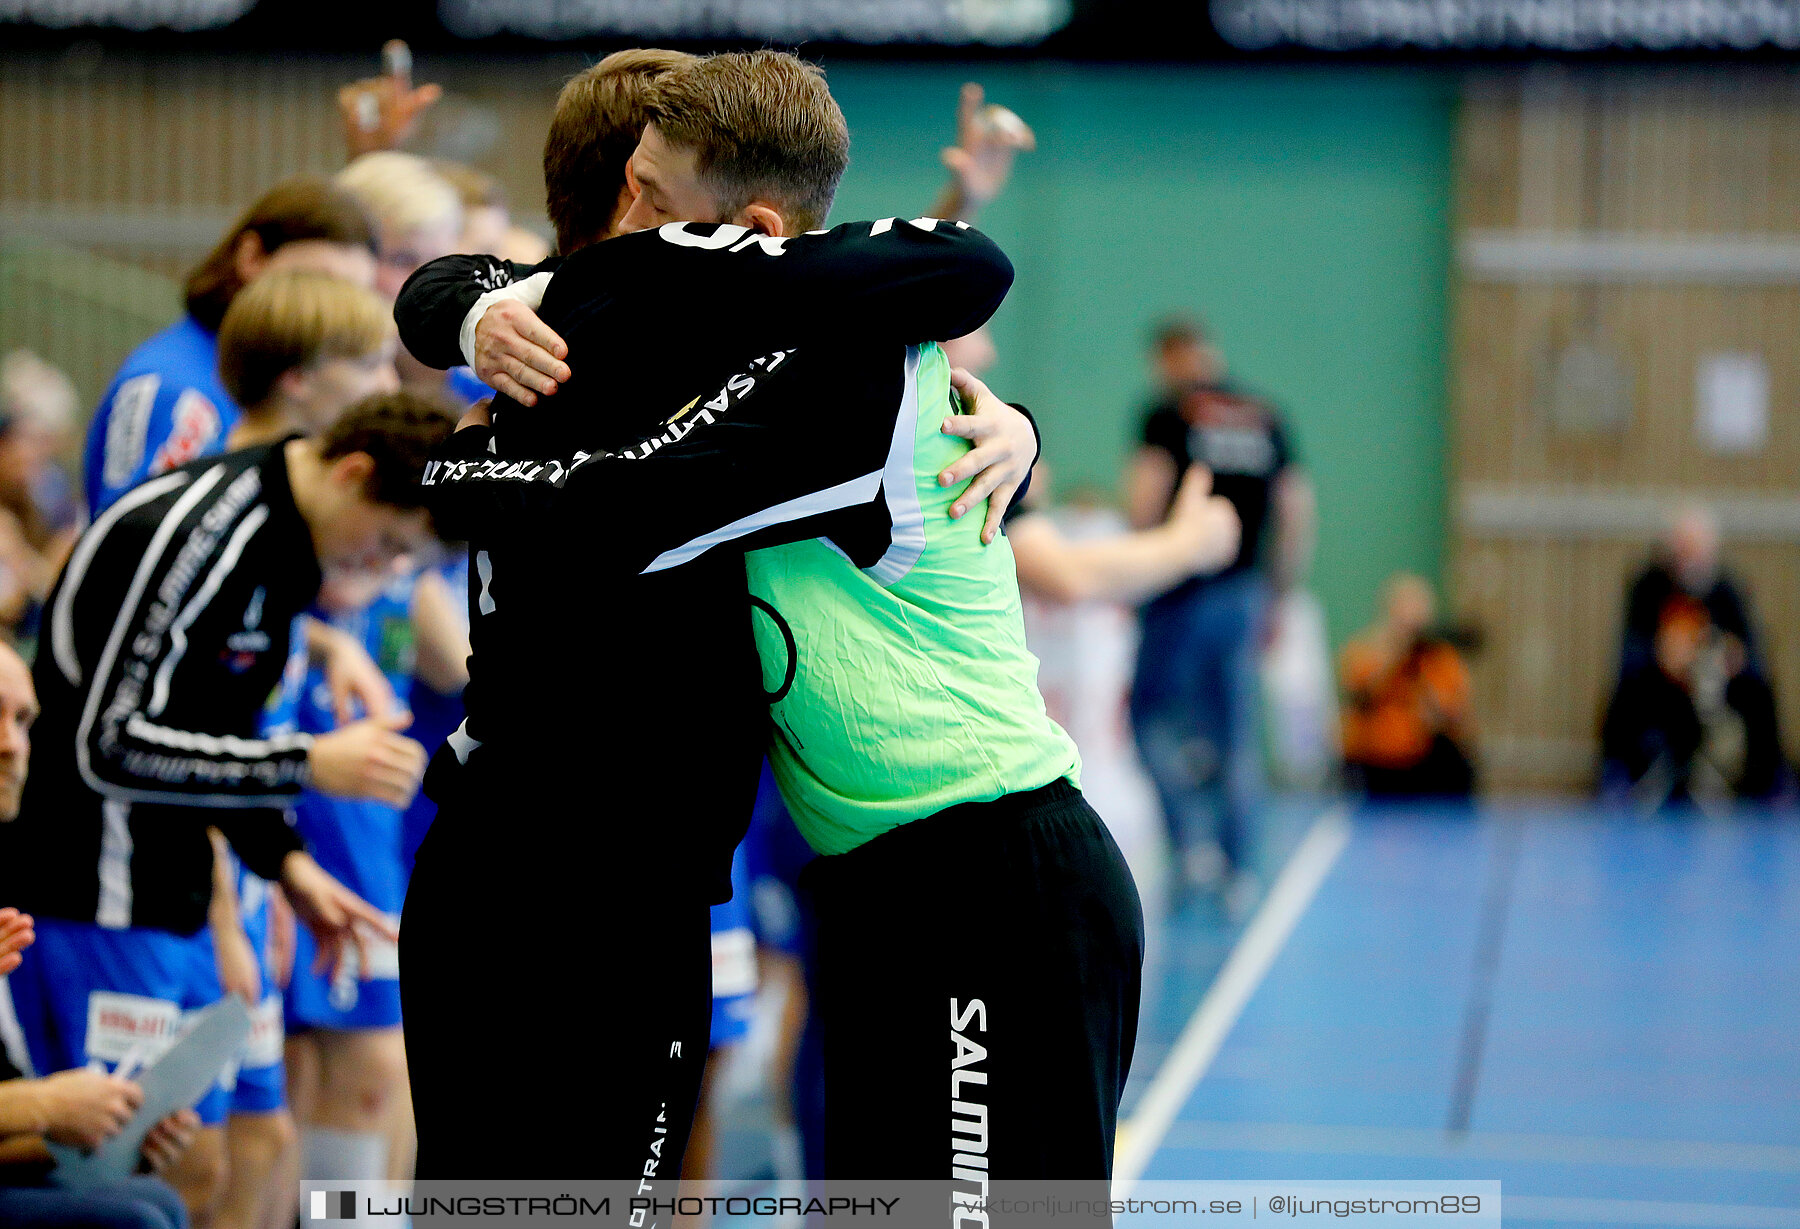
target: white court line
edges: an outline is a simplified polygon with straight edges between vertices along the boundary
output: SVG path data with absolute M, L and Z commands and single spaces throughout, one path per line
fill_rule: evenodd
M 1281 872 L 1267 898 L 1238 941 L 1142 1097 L 1135 1113 L 1119 1130 L 1113 1182 L 1116 1198 L 1128 1195 L 1274 961 L 1349 839 L 1348 804 L 1339 804 L 1320 816 Z
M 1659 1229 L 1800 1229 L 1800 1208 L 1768 1206 L 1610 1199 L 1606 1198 L 1525 1196 L 1502 1194 L 1502 1216 L 1508 1223 L 1541 1221 L 1650 1226 Z

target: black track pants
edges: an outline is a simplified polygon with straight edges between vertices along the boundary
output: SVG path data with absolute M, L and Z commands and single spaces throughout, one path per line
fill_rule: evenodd
M 442 808 L 420 850 L 403 913 L 400 958 L 406 1049 L 419 1141 L 419 1179 L 665 1180 L 672 1195 L 693 1119 L 709 1038 L 711 1003 L 710 913 L 705 901 L 669 893 L 667 877 L 519 840 L 517 798 L 502 806 L 452 797 Z M 528 862 L 517 849 L 528 843 L 538 856 Z
M 1142 909 L 1134 883 L 1114 840 L 1077 790 L 1062 781 L 1039 790 L 955 808 L 894 830 L 845 855 L 820 858 L 806 873 L 818 910 L 817 1004 L 824 1032 L 827 1178 L 860 1181 L 939 1179 L 981 1171 L 998 1180 L 1110 1178 L 1117 1109 L 1135 1044 L 1144 942 Z

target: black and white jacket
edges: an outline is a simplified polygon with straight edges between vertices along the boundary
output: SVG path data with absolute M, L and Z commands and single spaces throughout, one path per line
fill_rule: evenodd
M 488 257 L 450 256 L 422 267 L 400 293 L 395 312 L 402 340 L 426 364 L 460 363 L 459 342 L 485 296 L 515 282 L 536 281 L 542 319 L 568 342 L 572 377 L 555 396 L 530 409 L 496 398 L 493 431 L 461 431 L 435 454 L 424 481 L 439 528 L 471 541 L 471 644 L 466 723 L 435 761 L 425 787 L 438 800 L 481 794 L 484 815 L 501 806 L 517 817 L 504 838 L 542 848 L 548 858 L 666 882 L 670 891 L 727 899 L 730 854 L 749 819 L 768 723 L 742 552 L 779 541 L 827 535 L 853 558 L 879 561 L 894 531 L 883 479 L 909 389 L 908 345 L 966 334 L 990 318 L 1012 284 L 1013 266 L 991 240 L 962 224 L 884 219 L 781 239 L 727 224 L 677 223 L 595 244 L 556 263 L 525 270 Z M 542 458 L 547 465 L 499 466 L 499 458 Z
M 315 598 L 322 578 L 309 532 L 294 503 L 282 443 L 196 461 L 134 488 L 103 513 L 79 540 L 50 598 L 34 673 L 42 714 L 33 732 L 33 755 L 19 819 L 0 827 L 0 898 L 32 912 L 119 928 L 147 926 L 189 934 L 203 925 L 212 882 L 208 825 L 220 827 L 250 869 L 272 879 L 286 854 L 303 846 L 286 819 L 286 807 L 307 781 L 310 736 L 260 737 L 259 718 L 287 662 L 292 622 Z

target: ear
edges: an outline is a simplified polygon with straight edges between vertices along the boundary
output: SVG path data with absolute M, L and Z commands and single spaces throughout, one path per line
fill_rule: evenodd
M 349 488 L 359 493 L 364 490 L 375 469 L 375 463 L 372 457 L 364 452 L 356 451 L 337 458 L 330 463 L 328 473 L 332 481 L 341 487 Z
M 785 220 L 777 208 L 765 201 L 756 200 L 745 206 L 732 221 L 751 230 L 776 237 L 782 237 L 790 233 Z
M 637 197 L 637 191 L 630 175 L 628 162 L 627 167 L 627 182 L 621 186 L 618 196 L 604 232 L 596 238 L 601 240 L 617 236 L 620 232 L 619 227 Z M 569 255 L 565 252 L 559 255 Z
M 257 276 L 268 263 L 269 255 L 264 249 L 260 239 L 254 232 L 247 231 L 238 237 L 233 253 L 233 265 L 241 283 L 247 284 Z

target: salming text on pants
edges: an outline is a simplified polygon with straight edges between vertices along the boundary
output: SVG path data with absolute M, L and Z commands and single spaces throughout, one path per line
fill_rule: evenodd
M 419 1179 L 667 1180 L 672 1194 L 692 1123 L 708 1044 L 711 1010 L 711 949 L 708 905 L 642 865 L 610 863 L 587 850 L 520 840 L 520 821 L 573 822 L 573 810 L 520 811 L 519 805 L 450 797 L 420 848 L 403 915 L 400 966 L 406 1049 L 419 1141 Z
M 959 806 L 891 831 L 846 854 L 819 858 L 802 879 L 818 907 L 817 1005 L 824 1033 L 826 1170 L 828 1178 L 858 1181 L 925 1180 L 984 1173 L 997 1180 L 1110 1178 L 1116 1113 L 1135 1044 L 1144 938 L 1141 904 L 1125 861 L 1104 825 L 1074 787 L 1059 781 L 1040 790 Z

